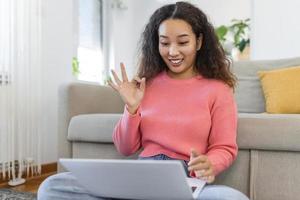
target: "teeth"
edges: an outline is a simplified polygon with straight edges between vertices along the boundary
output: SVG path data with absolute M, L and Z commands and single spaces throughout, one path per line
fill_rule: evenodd
M 183 60 L 181 59 L 177 60 L 170 60 L 171 62 L 175 64 L 178 64 Z

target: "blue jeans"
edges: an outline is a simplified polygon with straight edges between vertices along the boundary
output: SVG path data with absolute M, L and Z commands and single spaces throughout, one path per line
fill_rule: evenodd
M 46 179 L 40 186 L 38 192 L 38 200 L 113 200 L 110 198 L 105 198 L 93 196 L 88 193 L 78 182 L 74 176 L 71 173 L 67 172 L 66 173 L 62 173 L 51 176 Z M 234 189 L 227 186 L 219 185 L 206 185 L 201 192 L 197 199 L 200 200 L 250 200 L 244 194 Z M 168 160 L 173 160 L 173 159 L 161 154 L 155 156 L 143 158 L 141 157 L 138 159 Z M 187 167 L 187 163 L 184 161 L 182 161 L 183 164 L 188 175 Z
M 140 157 L 137 159 L 142 160 L 176 160 L 174 159 L 169 157 L 163 154 L 158 154 L 160 155 L 157 155 L 149 157 Z M 187 166 L 187 161 L 181 160 L 179 161 L 181 161 L 184 168 L 187 176 L 189 176 L 188 165 Z

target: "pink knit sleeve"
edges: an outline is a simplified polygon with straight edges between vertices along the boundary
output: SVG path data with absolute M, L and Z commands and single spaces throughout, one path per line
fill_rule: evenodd
M 232 91 L 228 86 L 220 88 L 217 92 L 217 95 L 211 111 L 211 120 L 212 118 L 211 130 L 209 138 L 209 143 L 207 155 L 209 159 L 213 166 L 215 175 L 217 175 L 224 170 L 229 167 L 236 158 L 238 149 L 236 141 L 237 129 L 237 110 L 235 101 L 233 95 Z
M 122 154 L 126 156 L 132 155 L 133 154 L 140 149 L 141 145 L 141 134 L 139 130 L 140 120 L 141 122 L 140 108 L 138 109 L 136 114 L 133 115 L 128 112 L 126 106 L 125 106 L 123 115 L 117 124 L 114 130 L 113 135 L 113 141 L 118 151 Z

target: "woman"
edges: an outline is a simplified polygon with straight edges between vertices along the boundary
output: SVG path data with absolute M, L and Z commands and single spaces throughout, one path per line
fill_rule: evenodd
M 235 83 L 235 78 L 229 69 L 230 63 L 225 56 L 224 52 L 216 37 L 213 27 L 208 21 L 206 15 L 200 10 L 191 4 L 183 2 L 163 6 L 154 12 L 144 30 L 142 37 L 140 65 L 138 75 L 132 81 L 128 80 L 124 64 L 121 64 L 122 79 L 112 70 L 114 81 L 108 81 L 109 85 L 119 93 L 125 103 L 124 114 L 117 125 L 113 134 L 113 140 L 118 151 L 125 155 L 130 155 L 142 148 L 139 159 L 180 160 L 184 163 L 185 169 L 190 176 L 205 180 L 208 184 L 199 195 L 199 199 L 217 199 L 244 200 L 248 199 L 244 194 L 230 187 L 211 185 L 217 175 L 230 166 L 235 159 L 237 154 L 236 134 L 237 120 L 236 105 L 232 93 Z M 61 174 L 49 178 L 44 182 L 39 191 L 39 199 L 48 199 L 55 197 L 67 196 L 67 199 L 102 199 L 90 195 L 82 188 L 76 182 L 70 174 Z M 52 189 L 56 185 L 72 185 L 71 190 L 70 188 L 58 190 Z M 66 184 L 61 184 L 62 181 L 70 181 Z

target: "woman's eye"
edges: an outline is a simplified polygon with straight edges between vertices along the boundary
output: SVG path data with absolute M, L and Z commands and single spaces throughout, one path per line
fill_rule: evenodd
M 188 41 L 184 42 L 179 42 L 180 45 L 183 45 L 188 44 Z
M 159 43 L 163 46 L 167 46 L 169 44 L 165 42 L 161 42 Z

